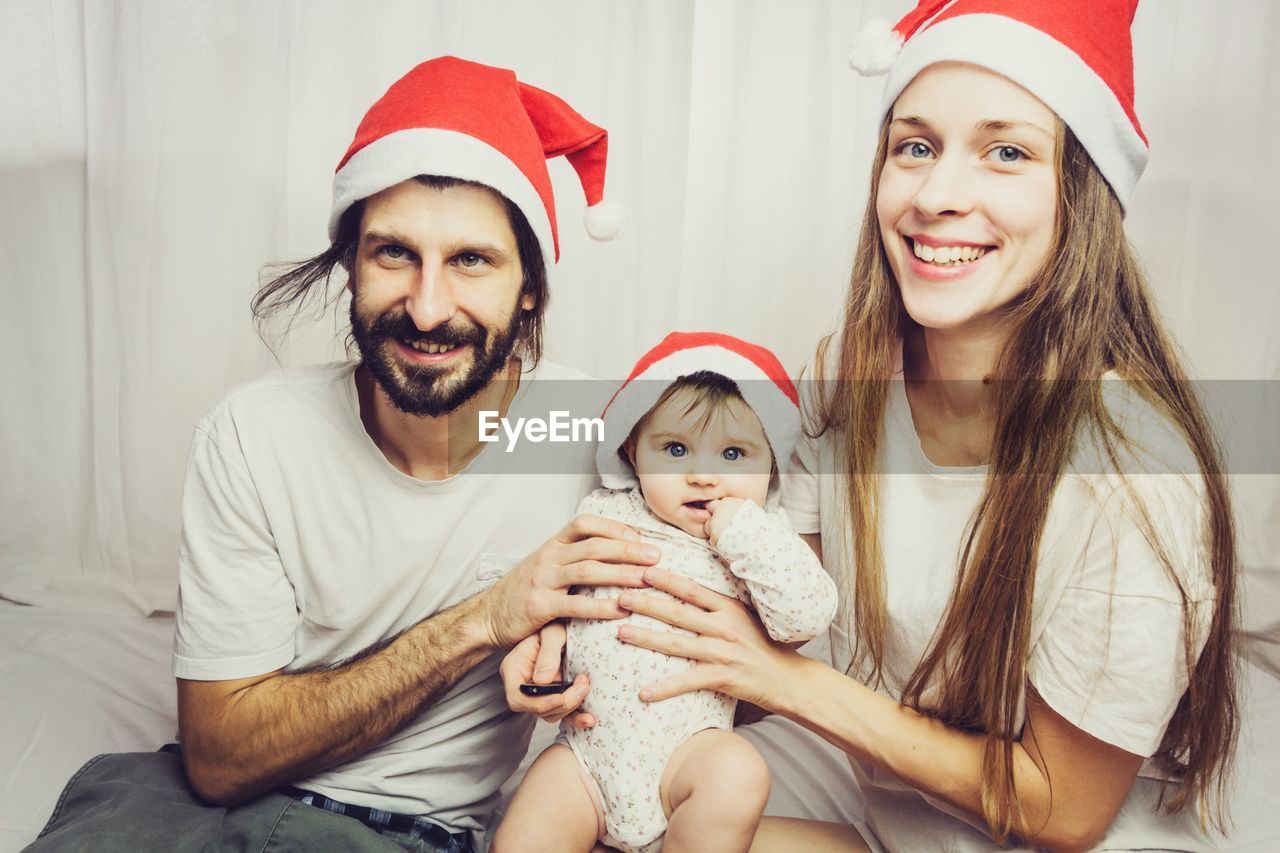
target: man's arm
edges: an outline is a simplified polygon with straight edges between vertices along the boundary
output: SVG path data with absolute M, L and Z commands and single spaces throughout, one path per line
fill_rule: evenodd
M 478 596 L 419 623 L 379 647 L 375 647 L 333 668 L 288 675 L 281 670 L 251 678 L 221 681 L 178 680 L 178 711 L 185 764 L 192 786 L 204 799 L 223 805 L 235 805 L 258 794 L 357 757 L 380 743 L 418 712 L 432 704 L 492 651 L 475 629 L 480 601 Z
M 634 532 L 620 522 L 581 515 L 488 590 L 414 625 L 389 641 L 330 669 L 299 673 L 274 672 L 245 679 L 218 681 L 178 680 L 178 714 L 186 768 L 193 787 L 205 799 L 224 805 L 236 804 L 265 791 L 321 771 L 367 752 L 448 691 L 467 671 L 498 650 L 509 647 L 558 617 L 615 618 L 625 614 L 614 601 L 567 594 L 573 584 L 643 586 L 643 567 L 657 562 L 656 549 L 640 544 Z

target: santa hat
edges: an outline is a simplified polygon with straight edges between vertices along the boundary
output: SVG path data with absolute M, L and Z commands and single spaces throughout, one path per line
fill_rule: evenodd
M 342 214 L 354 203 L 422 173 L 477 182 L 495 190 L 520 208 L 539 242 L 548 270 L 560 256 L 552 185 L 545 160 L 564 154 L 579 176 L 588 206 L 584 223 L 593 239 L 613 239 L 625 228 L 626 210 L 603 202 L 608 132 L 584 119 L 560 98 L 517 80 L 514 72 L 448 56 L 425 61 L 397 80 L 366 114 L 336 171 L 328 235 L 336 238 Z
M 869 22 L 858 37 L 848 60 L 853 68 L 866 76 L 888 72 L 883 101 L 886 111 L 917 74 L 933 63 L 944 61 L 965 62 L 989 69 L 1024 87 L 1051 108 L 1074 133 L 1125 207 L 1148 160 L 1148 144 L 1134 110 L 1133 62 L 1130 30 L 1138 0 L 1092 0 L 1088 2 L 1062 2 L 1058 0 L 922 0 L 891 29 L 883 19 Z
M 603 413 L 604 437 L 597 451 L 597 466 L 605 488 L 625 488 L 639 485 L 633 469 L 618 453 L 636 425 L 653 407 L 664 392 L 679 378 L 702 371 L 711 372 L 735 381 L 744 400 L 760 419 L 779 471 L 785 468 L 800 433 L 801 422 L 797 392 L 781 363 L 769 350 L 728 335 L 705 332 L 674 332 L 641 358 L 627 379 L 610 400 Z

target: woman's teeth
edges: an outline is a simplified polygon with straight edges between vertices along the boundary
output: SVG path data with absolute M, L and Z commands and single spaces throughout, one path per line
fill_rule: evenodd
M 946 266 L 957 265 L 971 262 L 980 258 L 988 251 L 985 247 L 960 246 L 950 246 L 934 247 L 913 241 L 912 246 L 915 256 L 926 262 Z
M 403 342 L 417 351 L 429 354 L 436 354 L 448 352 L 456 348 L 456 344 L 450 345 L 430 343 L 416 340 L 412 341 L 404 339 Z

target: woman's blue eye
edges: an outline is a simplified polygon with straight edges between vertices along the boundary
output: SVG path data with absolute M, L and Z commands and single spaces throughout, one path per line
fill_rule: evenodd
M 665 445 L 664 450 L 669 453 L 672 457 L 679 458 L 684 457 L 687 453 L 687 448 L 682 444 L 678 442 L 671 442 Z
M 907 155 L 915 159 L 922 159 L 930 156 L 932 152 L 928 146 L 922 142 L 908 142 L 903 147 Z
M 722 453 L 722 458 L 729 462 L 737 461 L 745 455 L 743 449 L 736 447 L 728 447 Z
M 993 150 L 1000 162 L 1005 163 L 1014 163 L 1024 159 L 1026 156 L 1022 150 L 1014 146 L 1009 146 L 1001 146 Z

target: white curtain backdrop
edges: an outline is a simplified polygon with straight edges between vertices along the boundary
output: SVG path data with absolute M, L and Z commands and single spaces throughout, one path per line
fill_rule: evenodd
M 344 2 L 3 0 L 0 4 L 0 413 L 0 595 L 21 602 L 149 611 L 172 609 L 181 485 L 192 425 L 228 388 L 278 366 L 256 335 L 247 309 L 264 262 L 307 257 L 324 248 L 330 177 L 364 110 L 395 79 L 425 57 L 449 53 L 517 70 L 522 79 L 555 92 L 611 132 L 608 195 L 632 208 L 631 231 L 612 245 L 591 242 L 580 227 L 581 192 L 565 162 L 551 163 L 560 212 L 563 259 L 554 273 L 547 334 L 549 357 L 604 377 L 622 377 L 639 354 L 672 329 L 715 329 L 768 344 L 794 369 L 835 321 L 846 283 L 878 126 L 881 83 L 850 73 L 844 58 L 861 23 L 874 16 L 895 20 L 913 4 L 907 0 L 650 0 L 646 2 Z M 1280 5 L 1268 0 L 1146 0 L 1134 27 L 1138 111 L 1153 147 L 1126 225 L 1197 378 L 1280 380 L 1280 277 L 1277 273 L 1280 112 Z M 1251 630 L 1275 638 L 1280 620 L 1280 493 L 1274 477 L 1237 477 L 1243 550 L 1252 574 L 1245 600 Z M 341 356 L 341 310 L 298 329 L 281 356 L 287 365 Z

